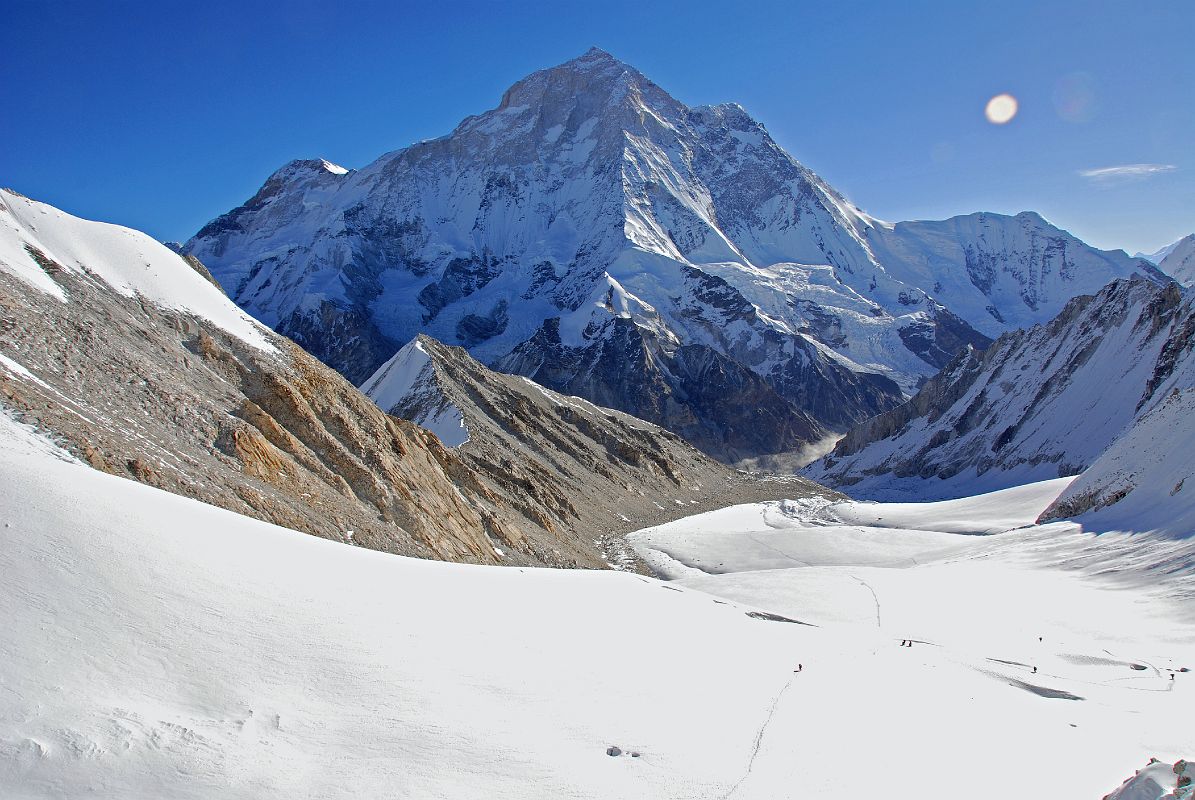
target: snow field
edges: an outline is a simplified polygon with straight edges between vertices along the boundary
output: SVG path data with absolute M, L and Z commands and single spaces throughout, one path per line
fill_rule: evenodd
M 1152 755 L 1171 761 L 1195 751 L 1190 716 L 1195 645 L 1189 600 L 1168 598 L 1160 575 L 1112 591 L 1096 582 L 1080 557 L 1087 535 L 1065 524 L 978 536 L 1032 518 L 1064 488 L 1065 481 L 926 506 L 790 501 L 726 509 L 635 534 L 635 543 L 684 567 L 681 579 L 668 583 L 625 573 L 477 567 L 406 559 L 305 536 L 73 464 L 37 433 L 0 417 L 0 609 L 0 797 L 239 798 L 244 797 L 847 798 L 872 785 L 902 797 L 1100 797 Z M 1138 569 L 1130 558 L 1117 556 L 1124 573 Z
M 965 797 L 1102 797 L 1152 755 L 1172 761 L 1195 752 L 1195 736 L 1189 723 L 1195 697 L 1195 659 L 1195 629 L 1191 595 L 1175 592 L 1162 566 L 1174 561 L 1155 557 L 1148 537 L 1093 536 L 1072 523 L 1027 527 L 1071 481 L 1063 479 L 939 503 L 792 502 L 755 504 L 716 511 L 631 534 L 635 549 L 674 583 L 811 624 L 833 645 L 815 648 L 817 661 L 804 663 L 803 681 L 819 685 L 794 713 L 774 719 L 769 737 L 776 754 L 757 768 L 786 773 L 777 783 L 803 787 L 806 796 L 838 796 L 833 777 L 864 769 L 897 797 L 946 797 L 965 786 Z M 1113 557 L 1094 558 L 1106 540 Z M 1067 763 L 1066 777 L 1054 774 L 1057 763 Z M 853 710 L 844 720 L 844 698 Z M 852 647 L 857 658 L 842 660 Z
M 396 558 L 306 537 L 7 444 L 0 455 L 5 491 L 0 494 L 0 605 L 7 610 L 0 646 L 0 796 L 219 797 L 639 797 L 718 796 L 737 779 L 749 754 L 761 714 L 787 680 L 804 647 L 805 629 L 748 618 L 738 607 L 628 574 L 488 569 Z M 605 753 L 614 744 L 629 754 L 615 759 Z

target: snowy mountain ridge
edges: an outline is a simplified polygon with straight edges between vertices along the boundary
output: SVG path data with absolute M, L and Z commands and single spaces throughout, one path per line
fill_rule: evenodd
M 213 289 L 196 269 L 180 269 L 180 256 L 142 232 L 111 224 L 81 219 L 7 189 L 0 189 L 0 268 L 38 290 L 67 304 L 70 296 L 54 278 L 55 271 L 65 270 L 74 277 L 99 279 L 103 284 L 124 297 L 139 297 L 165 309 L 189 313 L 205 319 L 243 341 L 266 352 L 276 352 L 265 327 L 231 303 L 220 291 Z
M 1140 258 L 1156 265 L 1160 264 L 1181 242 L 1181 239 L 1162 247 L 1152 253 L 1138 252 L 1133 255 L 1133 258 Z
M 1078 473 L 1093 465 L 1122 432 L 1142 424 L 1140 444 L 1152 437 L 1153 447 L 1116 457 L 1119 467 L 1148 464 L 1166 452 L 1166 467 L 1179 476 L 1168 482 L 1153 468 L 1168 491 L 1193 466 L 1174 437 L 1158 441 L 1159 426 L 1181 418 L 1186 390 L 1195 387 L 1195 310 L 1176 284 L 1159 286 L 1145 279 L 1115 281 L 1095 295 L 1076 298 L 1049 324 L 1003 335 L 985 352 L 965 351 L 904 405 L 854 428 L 829 455 L 804 470 L 807 476 L 861 497 L 950 497 Z M 1125 485 L 1125 479 L 1093 471 L 1068 490 L 1067 498 L 1083 493 L 1104 499 L 1070 503 L 1069 510 L 1052 515 L 1069 517 L 1110 501 Z M 1187 505 L 1186 494 L 1166 501 L 1171 513 Z M 1095 488 L 1113 482 L 1118 489 Z M 1129 438 L 1121 447 L 1134 448 Z
M 688 108 L 637 71 L 598 49 L 515 83 L 492 111 L 465 119 L 451 134 L 387 154 L 362 169 L 341 174 L 317 161 L 295 161 L 274 173 L 251 201 L 206 225 L 185 247 L 208 265 L 238 304 L 359 383 L 419 332 L 466 348 L 484 363 L 671 428 L 704 428 L 698 445 L 725 460 L 794 449 L 892 407 L 965 344 L 982 347 L 1005 330 L 1048 319 L 1073 296 L 1135 273 L 1156 275 L 1152 266 L 1119 253 L 1096 251 L 1035 215 L 976 214 L 939 222 L 882 223 L 863 213 L 785 151 L 737 104 Z M 711 377 L 739 402 L 770 409 L 761 420 L 719 418 L 718 395 L 704 389 Z M 799 420 L 798 425 L 776 426 L 781 417 Z
M 619 534 L 631 523 L 648 524 L 662 517 L 674 518 L 706 509 L 760 498 L 775 499 L 783 496 L 836 497 L 834 493 L 796 476 L 764 476 L 728 468 L 699 453 L 682 436 L 625 413 L 550 390 L 525 377 L 494 372 L 469 355 L 464 348 L 446 345 L 422 334 L 398 352 L 362 385 L 362 391 L 385 412 L 426 425 L 473 471 L 482 475 L 507 474 L 511 482 L 528 482 L 541 487 L 532 505 L 565 519 L 579 515 L 587 519 L 611 565 L 632 566 L 639 563 Z
M 1165 255 L 1158 264 L 1160 270 L 1186 287 L 1195 286 L 1195 234 L 1192 234 L 1176 242 L 1168 248 Z

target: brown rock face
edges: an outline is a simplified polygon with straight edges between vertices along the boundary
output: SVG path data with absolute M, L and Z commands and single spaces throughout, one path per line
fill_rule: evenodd
M 499 496 L 473 497 L 459 490 L 445 468 L 453 459 L 432 435 L 380 412 L 345 381 L 285 339 L 274 339 L 281 355 L 266 354 L 196 319 L 121 297 L 98 283 L 58 274 L 71 300 L 63 305 L 0 272 L 0 351 L 38 376 L 35 381 L 0 370 L 4 404 L 24 421 L 50 432 L 89 465 L 171 491 L 312 534 L 402 554 L 487 563 L 498 562 L 489 531 L 501 531 L 500 543 L 527 542 L 518 530 L 530 523 Z M 510 554 L 515 563 L 548 563 L 529 549 Z

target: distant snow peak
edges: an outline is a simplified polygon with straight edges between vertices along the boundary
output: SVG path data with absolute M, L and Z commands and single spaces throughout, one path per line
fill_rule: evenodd
M 597 46 L 591 46 L 585 53 L 578 57 L 567 63 L 583 69 L 588 67 L 615 64 L 623 65 L 607 51 Z
M 1160 264 L 1171 252 L 1183 242 L 1195 235 L 1185 237 L 1162 247 L 1152 253 L 1138 252 L 1133 255 L 1134 258 L 1142 258 L 1156 265 Z

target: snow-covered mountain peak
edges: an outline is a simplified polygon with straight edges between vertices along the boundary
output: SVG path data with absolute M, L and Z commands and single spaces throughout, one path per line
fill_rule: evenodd
M 645 81 L 642 74 L 632 66 L 616 58 L 606 51 L 597 47 L 591 47 L 585 53 L 554 66 L 539 70 L 520 80 L 512 87 L 512 91 L 525 84 L 532 83 L 538 78 L 544 76 L 558 76 L 564 74 L 585 74 L 590 81 L 612 80 L 624 74 L 630 73 Z
M 329 176 L 341 177 L 347 174 L 351 171 L 322 158 L 296 159 L 289 162 L 274 172 L 267 180 L 267 185 L 271 183 L 281 184 L 288 181 L 296 181 L 316 179 L 325 179 Z
M 351 170 L 323 159 L 321 159 L 322 167 L 327 171 L 336 175 L 342 175 L 346 174 Z
M 622 66 L 626 66 L 607 51 L 598 46 L 594 45 L 589 48 L 585 53 L 578 57 L 567 63 L 574 65 L 577 69 L 599 68 L 602 66 L 612 63 L 618 64 Z
M 736 127 L 745 128 L 763 128 L 762 124 L 755 120 L 742 105 L 736 102 L 723 103 L 698 106 L 691 108 L 691 116 L 698 121 L 704 121 L 711 117 L 721 120 Z
M 887 224 L 873 220 L 786 151 L 742 107 L 734 103 L 688 108 L 638 71 L 602 51 L 592 50 L 571 61 L 532 74 L 510 86 L 497 107 L 462 121 L 451 134 L 384 155 L 361 170 L 338 176 L 312 162 L 291 163 L 270 178 L 256 197 L 202 229 L 186 246 L 212 269 L 238 303 L 359 383 L 420 332 L 465 348 L 482 362 L 676 429 L 700 430 L 702 445 L 730 459 L 755 450 L 721 440 L 751 430 L 754 423 L 726 425 L 740 407 L 703 396 L 709 380 L 693 370 L 717 369 L 727 391 L 790 420 L 805 414 L 804 436 L 841 430 L 896 403 L 968 343 L 980 347 L 1005 330 L 1046 320 L 1072 297 L 1133 273 L 1140 262 L 1093 250 L 1035 215 L 980 214 L 937 222 Z M 793 444 L 772 435 L 777 451 Z
M 471 156 L 503 164 L 561 163 L 565 167 L 591 165 L 596 172 L 618 163 L 629 136 L 650 138 L 683 125 L 688 109 L 638 71 L 601 50 L 594 49 L 575 59 L 534 73 L 516 82 L 506 91 L 496 109 L 465 119 L 447 139 L 462 146 Z
M 469 441 L 469 432 L 460 409 L 445 397 L 438 385 L 435 369 L 428 350 L 435 345 L 433 340 L 421 334 L 399 350 L 391 359 L 384 364 L 359 388 L 383 410 L 409 419 L 435 434 L 446 447 L 456 448 Z
M 499 109 L 526 104 L 535 105 L 537 100 L 566 88 L 576 90 L 578 94 L 596 95 L 615 100 L 619 99 L 632 87 L 640 88 L 650 85 L 656 93 L 663 91 L 632 66 L 617 59 L 604 50 L 595 47 L 580 56 L 552 67 L 537 71 L 516 82 L 504 93 Z

